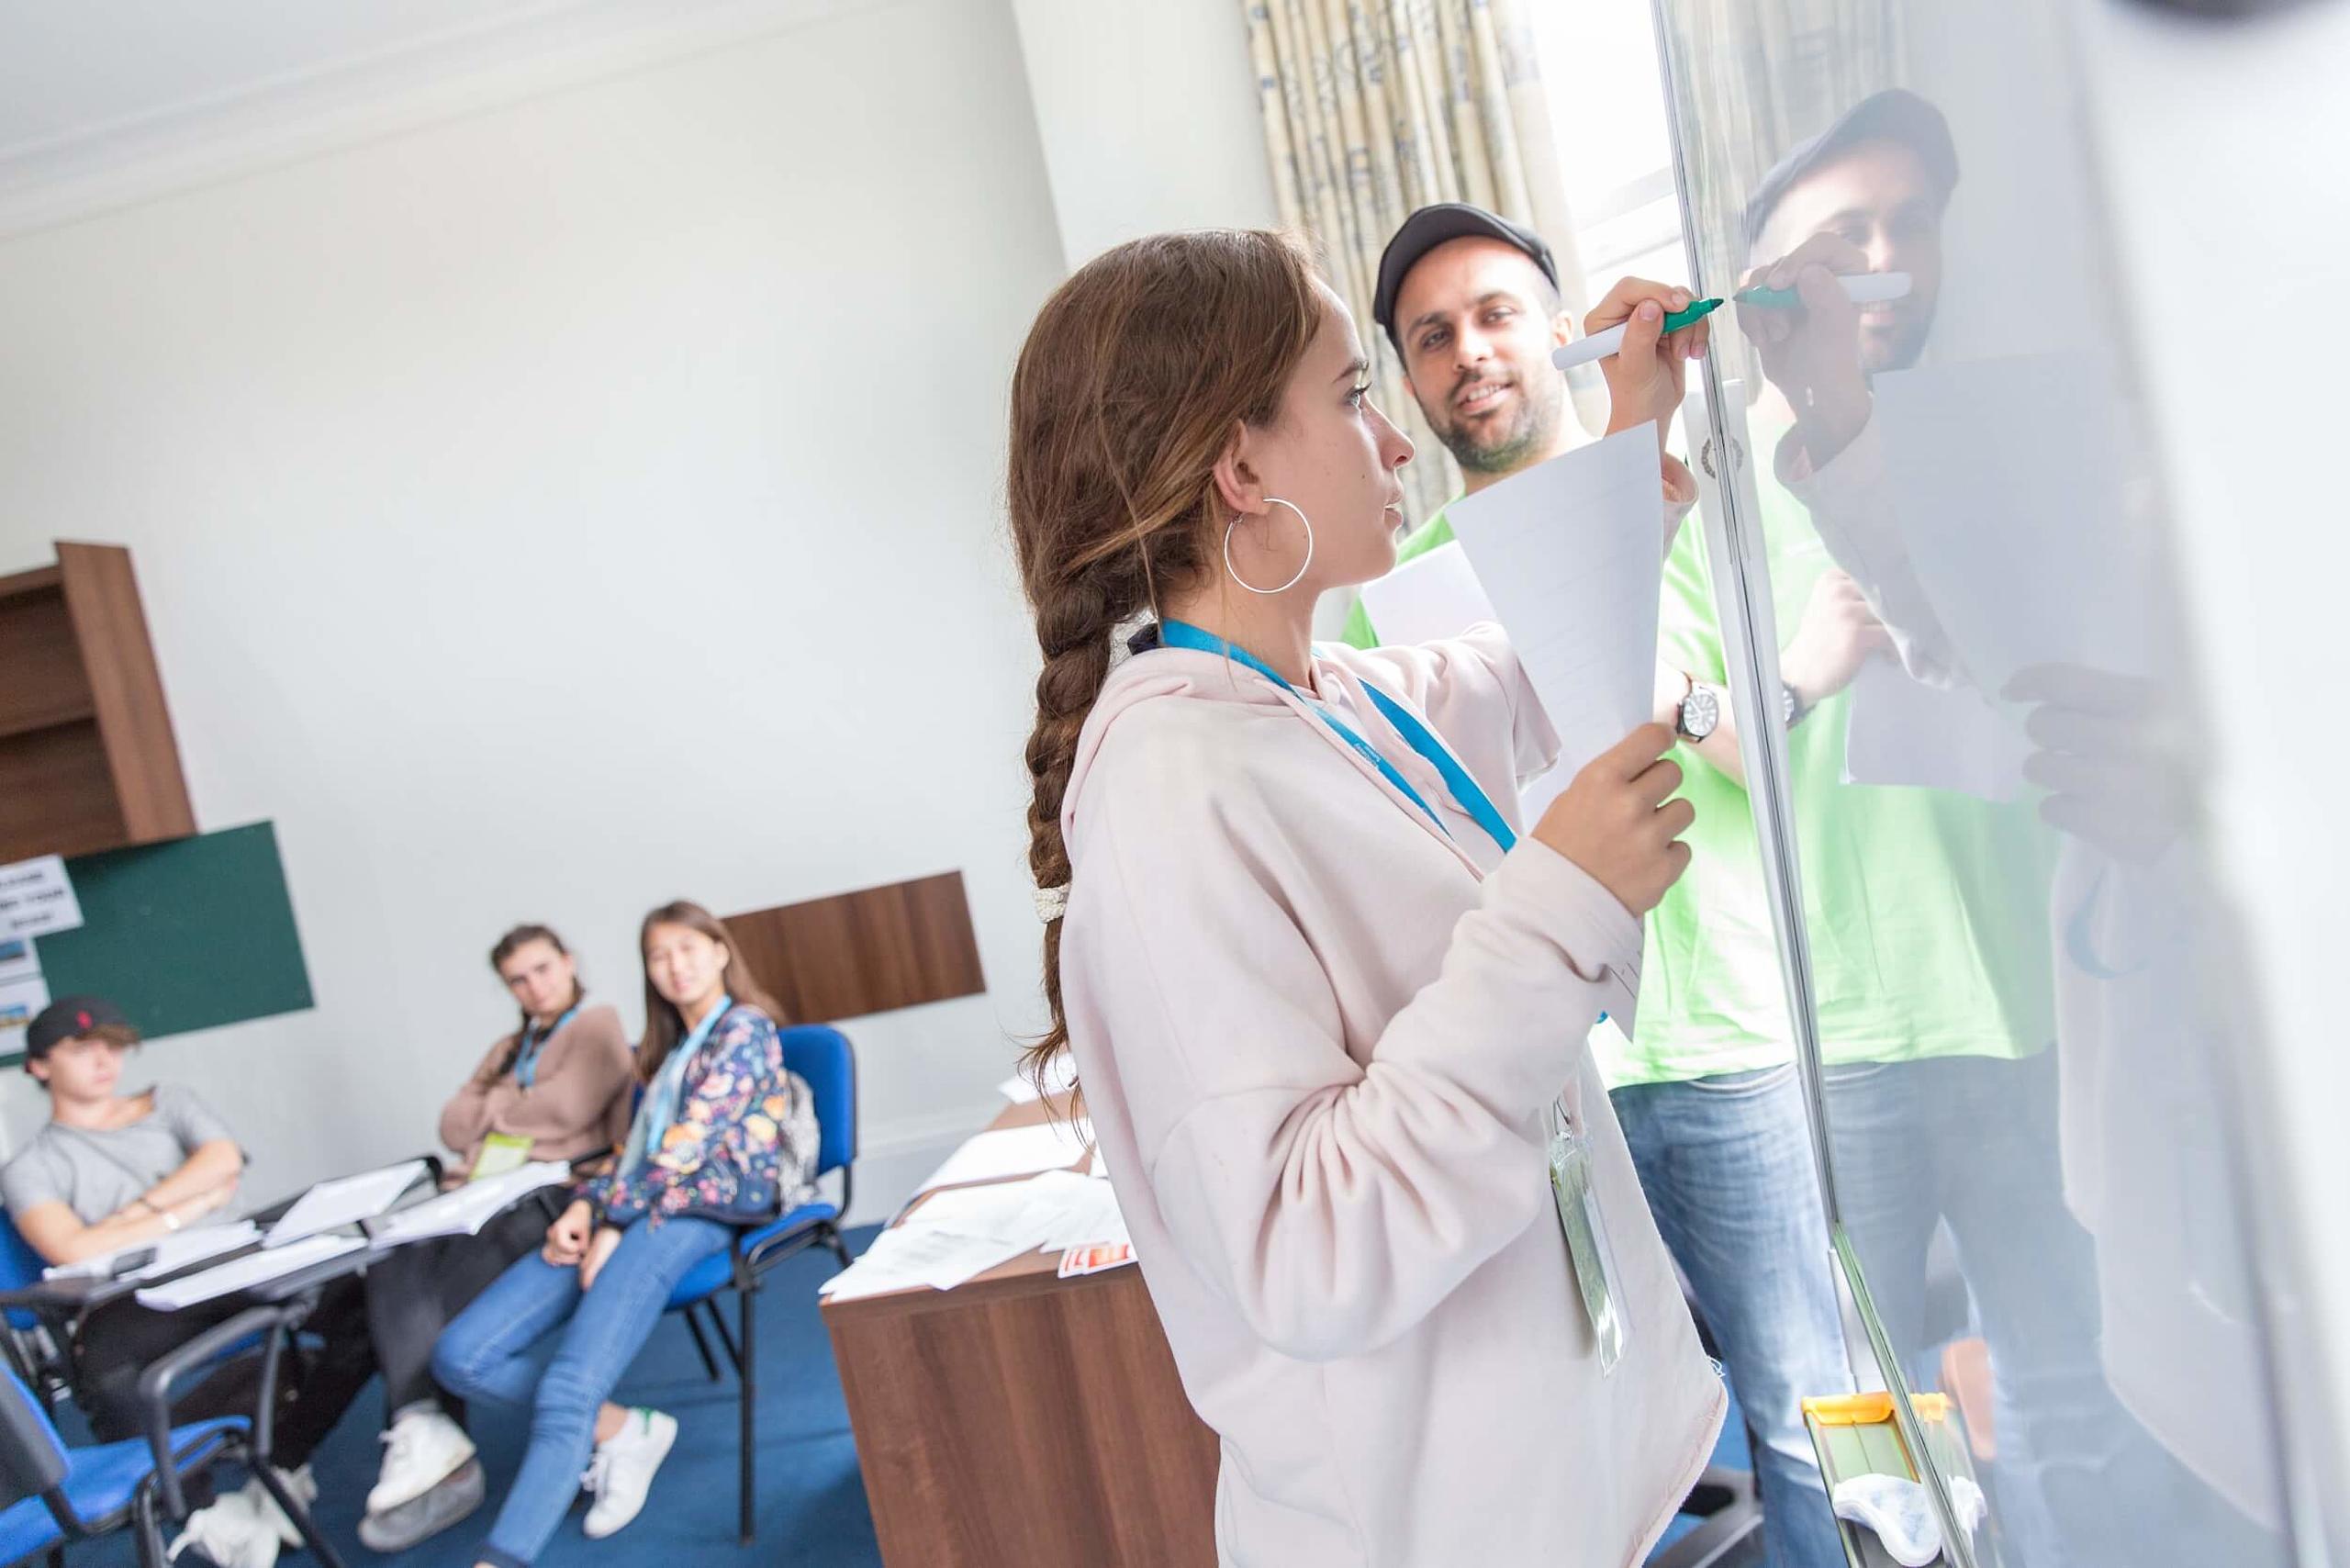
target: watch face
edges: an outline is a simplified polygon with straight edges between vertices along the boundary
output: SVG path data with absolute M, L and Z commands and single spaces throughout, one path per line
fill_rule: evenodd
M 1707 687 L 1698 686 L 1694 688 L 1682 704 L 1679 729 L 1684 737 L 1695 741 L 1703 741 L 1714 732 L 1719 722 L 1719 700 L 1716 692 Z

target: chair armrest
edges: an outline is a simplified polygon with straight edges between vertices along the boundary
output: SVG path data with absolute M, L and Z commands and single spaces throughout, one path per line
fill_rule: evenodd
M 251 1444 L 255 1463 L 267 1462 L 281 1351 L 295 1327 L 309 1315 L 311 1301 L 298 1299 L 287 1303 L 250 1307 L 173 1349 L 141 1371 L 138 1385 L 158 1481 L 169 1517 L 177 1520 L 185 1516 L 185 1505 L 171 1440 L 173 1383 L 214 1360 L 221 1351 L 257 1333 L 263 1335 L 263 1372 Z

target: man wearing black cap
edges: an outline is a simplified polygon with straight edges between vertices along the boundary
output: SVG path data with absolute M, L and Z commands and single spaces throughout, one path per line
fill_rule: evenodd
M 1592 1040 L 1661 1231 L 1688 1278 L 1748 1421 L 1762 1442 L 1756 1461 L 1770 1568 L 1835 1568 L 1844 1558 L 1799 1406 L 1803 1396 L 1843 1392 L 1850 1386 L 1800 1092 L 1782 1034 L 1722 1064 L 1702 1051 L 1668 1058 L 1632 1047 L 1609 1025 Z M 1581 440 L 1550 350 L 1571 340 L 1548 249 L 1537 236 L 1480 209 L 1453 204 L 1421 209 L 1404 222 L 1383 255 L 1373 313 L 1401 353 L 1411 388 L 1430 425 L 1459 462 L 1470 494 L 1572 449 Z M 1656 716 L 1681 733 L 1684 750 L 1734 778 L 1740 764 L 1725 695 L 1682 674 L 1700 666 L 1660 660 Z M 1644 1042 L 1652 1012 L 1667 1023 L 1698 926 L 1651 930 L 1640 1013 Z M 1399 548 L 1399 561 L 1449 543 L 1452 533 L 1439 512 Z M 1667 497 L 1685 502 L 1695 493 L 1686 470 L 1667 459 Z M 1363 647 L 1374 642 L 1372 625 L 1358 604 L 1347 636 Z M 1711 705 L 1710 721 L 1680 723 L 1688 699 Z M 1681 890 L 1684 900 L 1713 870 L 1698 859 Z M 1595 332 L 1623 318 L 1595 311 L 1585 329 Z M 1701 823 L 1686 838 L 1702 857 Z M 1686 291 L 1669 291 L 1674 308 L 1687 303 Z M 1727 808 L 1745 821 L 1742 800 Z
M 1468 204 L 1444 203 L 1420 208 L 1407 218 L 1382 254 L 1371 312 L 1402 358 L 1407 385 L 1432 430 L 1457 461 L 1467 495 L 1570 450 L 1583 439 L 1567 403 L 1565 377 L 1550 362 L 1550 351 L 1572 339 L 1572 322 L 1562 307 L 1554 257 L 1541 237 L 1506 218 Z M 1678 334 L 1657 352 L 1662 311 L 1688 305 L 1688 292 L 1628 277 L 1587 315 L 1586 332 L 1627 326 L 1625 349 L 1602 364 L 1616 407 L 1651 408 L 1654 399 L 1619 395 L 1624 375 L 1648 375 L 1662 359 L 1678 380 L 1708 340 L 1705 324 Z M 1664 496 L 1676 520 L 1695 497 L 1695 483 L 1684 465 L 1668 454 L 1663 455 Z M 1451 543 L 1452 531 L 1440 510 L 1399 547 L 1399 562 Z M 1367 613 L 1357 604 L 1345 635 L 1360 647 L 1373 643 Z

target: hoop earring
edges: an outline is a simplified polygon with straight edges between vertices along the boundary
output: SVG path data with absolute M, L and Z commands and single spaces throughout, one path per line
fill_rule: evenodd
M 1283 499 L 1267 497 L 1270 504 L 1287 508 L 1299 517 L 1305 529 L 1307 544 L 1304 559 L 1292 578 L 1277 588 L 1264 588 L 1248 583 L 1238 576 L 1230 556 L 1230 544 L 1232 534 L 1241 518 L 1237 515 L 1228 526 L 1223 542 L 1223 558 L 1227 574 L 1233 581 L 1250 593 L 1269 597 L 1281 594 L 1296 586 L 1311 566 L 1315 550 L 1315 536 L 1310 521 L 1300 508 Z

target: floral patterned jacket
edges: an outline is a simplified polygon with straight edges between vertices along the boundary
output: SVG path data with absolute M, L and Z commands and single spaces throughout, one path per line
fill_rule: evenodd
M 644 1215 L 656 1224 L 667 1216 L 686 1215 L 740 1224 L 758 1223 L 789 1211 L 811 1198 L 820 1137 L 811 1092 L 805 1081 L 784 1068 L 778 1025 L 760 1007 L 737 1003 L 722 1019 L 686 1069 L 675 1123 L 638 1170 L 624 1174 L 616 1169 L 584 1184 L 578 1192 L 608 1224 L 623 1226 Z

